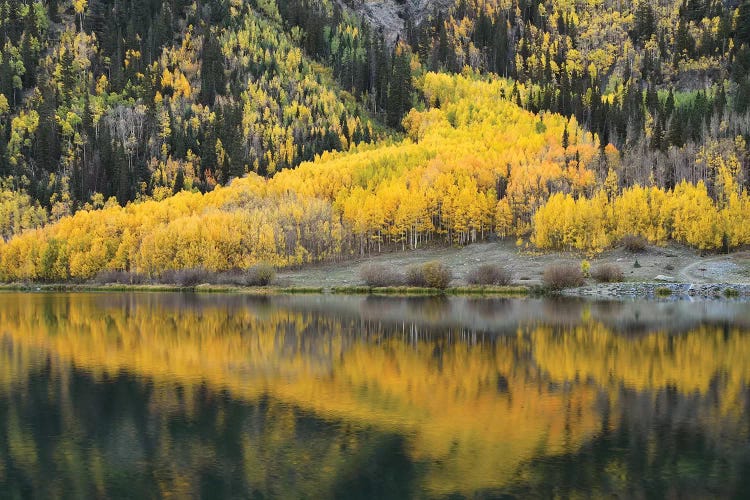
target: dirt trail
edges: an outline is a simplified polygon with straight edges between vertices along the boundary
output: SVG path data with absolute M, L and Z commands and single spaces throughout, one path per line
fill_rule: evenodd
M 696 283 L 714 283 L 718 282 L 737 283 L 746 283 L 750 281 L 750 258 L 746 252 L 737 253 L 696 260 L 690 263 L 681 269 L 679 273 L 679 279 L 682 281 Z

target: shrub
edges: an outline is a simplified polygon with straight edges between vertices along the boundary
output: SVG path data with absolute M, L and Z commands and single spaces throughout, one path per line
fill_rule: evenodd
M 245 274 L 245 284 L 248 286 L 265 286 L 272 283 L 276 276 L 276 271 L 274 267 L 266 263 L 258 263 L 247 270 Z
M 413 265 L 406 269 L 405 281 L 407 285 L 414 287 L 426 287 L 444 289 L 448 287 L 453 277 L 452 272 L 442 263 L 436 261 L 418 265 Z
M 223 272 L 216 274 L 212 277 L 212 282 L 216 284 L 226 285 L 230 285 L 245 286 L 245 272 L 240 269 L 234 269 L 232 270 Z
M 276 272 L 272 265 L 261 263 L 253 266 L 245 270 L 236 269 L 208 276 L 208 281 L 212 283 L 224 285 L 247 286 L 263 286 L 271 284 L 275 278 Z
M 623 280 L 624 276 L 623 270 L 618 266 L 614 264 L 601 264 L 594 269 L 592 276 L 596 281 L 607 283 L 619 282 Z
M 404 284 L 404 276 L 398 271 L 390 267 L 383 264 L 367 264 L 361 268 L 359 275 L 361 280 L 367 285 L 371 287 L 378 287 L 399 286 Z
M 448 267 L 442 263 L 435 261 L 425 263 L 422 267 L 422 273 L 424 277 L 424 280 L 427 286 L 432 288 L 443 289 L 447 288 L 453 278 L 452 273 Z
M 589 277 L 590 275 L 591 265 L 589 261 L 587 260 L 582 260 L 581 263 L 581 271 L 584 277 Z
M 671 296 L 673 292 L 670 288 L 666 287 L 658 287 L 660 288 L 656 288 L 655 292 L 656 296 L 661 297 L 666 297 Z
M 630 253 L 641 253 L 645 251 L 647 247 L 647 241 L 641 236 L 630 234 L 623 237 L 620 242 L 623 247 Z
M 427 286 L 425 278 L 423 271 L 422 266 L 417 265 L 413 265 L 406 268 L 405 280 L 406 284 L 413 287 L 423 287 Z
M 192 269 L 169 270 L 163 271 L 159 277 L 159 283 L 170 284 L 186 287 L 193 287 L 209 281 L 209 272 L 202 268 L 190 268 Z
M 567 288 L 580 286 L 584 284 L 584 278 L 580 268 L 574 265 L 565 264 L 561 265 L 552 265 L 547 267 L 544 272 L 543 279 L 545 284 L 549 289 L 558 291 Z
M 469 272 L 466 279 L 469 284 L 476 285 L 510 285 L 512 278 L 512 273 L 506 268 L 499 265 L 487 264 L 483 264 Z

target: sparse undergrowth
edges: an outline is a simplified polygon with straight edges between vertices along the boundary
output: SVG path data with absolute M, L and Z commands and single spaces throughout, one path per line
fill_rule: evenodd
M 171 285 L 189 288 L 204 284 L 244 287 L 265 286 L 272 284 L 276 276 L 275 268 L 267 264 L 261 263 L 244 270 L 235 270 L 218 273 L 214 273 L 202 268 L 197 268 L 178 270 L 168 270 L 163 272 L 158 276 L 151 278 L 138 273 L 119 271 L 103 271 L 90 281 L 92 285 Z
M 620 244 L 624 247 L 624 249 L 631 253 L 644 253 L 647 247 L 647 241 L 641 236 L 635 235 L 629 234 L 631 235 L 626 235 L 620 240 Z
M 512 273 L 506 268 L 502 266 L 493 264 L 483 264 L 469 272 L 467 276 L 467 282 L 472 285 L 489 285 L 502 286 L 509 285 L 512 281 Z
M 556 264 L 548 266 L 544 271 L 543 278 L 544 285 L 551 291 L 560 291 L 567 288 L 582 286 L 584 283 L 584 277 L 580 267 L 568 264 Z
M 431 295 L 486 296 L 525 296 L 533 292 L 530 288 L 522 286 L 474 286 L 452 287 L 442 289 L 426 287 L 404 286 L 377 287 L 359 286 L 343 286 L 341 287 L 332 287 L 331 292 L 335 294 L 350 295 Z
M 655 295 L 658 297 L 667 297 L 672 296 L 673 292 L 670 288 L 666 287 L 660 287 L 655 289 Z
M 412 289 L 421 288 L 445 290 L 453 279 L 453 273 L 443 262 L 431 261 L 420 265 L 414 265 L 407 268 L 405 274 L 383 264 L 369 264 L 360 269 L 360 278 L 369 288 L 396 288 L 408 286 Z
M 360 278 L 364 283 L 370 287 L 386 287 L 401 286 L 405 284 L 405 277 L 402 273 L 390 266 L 378 263 L 371 263 L 362 267 L 359 273 Z
M 623 270 L 615 264 L 604 263 L 596 267 L 592 273 L 592 277 L 598 282 L 603 283 L 614 283 L 623 281 L 624 275 Z

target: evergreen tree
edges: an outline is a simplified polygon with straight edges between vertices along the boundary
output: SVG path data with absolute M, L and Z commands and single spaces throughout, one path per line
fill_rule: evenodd
M 58 0 L 47 0 L 47 7 L 49 18 L 52 22 L 59 23 L 61 20 L 59 15 L 59 11 Z
M 635 14 L 635 19 L 633 33 L 633 40 L 641 44 L 650 39 L 656 32 L 656 18 L 650 3 L 646 0 L 639 0 L 638 6 L 636 7 Z
M 404 45 L 398 47 L 394 56 L 393 70 L 388 92 L 387 115 L 387 122 L 389 126 L 396 128 L 400 128 L 402 119 L 404 115 L 411 107 L 411 95 L 412 89 L 410 59 L 411 61 L 410 52 Z
M 674 58 L 673 63 L 676 68 L 680 58 L 689 59 L 693 57 L 695 50 L 695 41 L 690 33 L 687 24 L 684 20 L 681 20 L 675 33 Z
M 672 145 L 678 147 L 682 147 L 684 142 L 683 141 L 682 119 L 676 112 L 669 122 L 669 127 L 666 139 L 668 145 Z
M 177 171 L 173 187 L 173 194 L 176 194 L 183 190 L 185 186 L 185 177 L 183 167 L 179 167 Z
M 59 134 L 59 129 L 55 114 L 56 108 L 55 93 L 50 90 L 49 85 L 45 84 L 41 87 L 47 89 L 47 92 L 43 92 L 42 100 L 39 106 L 39 124 L 37 134 L 37 139 L 34 157 L 35 157 L 39 166 L 44 172 L 51 173 L 55 172 L 58 165 L 60 155 Z
M 750 45 L 750 0 L 744 0 L 740 5 L 737 12 L 736 23 L 735 46 L 739 47 L 744 44 Z
M 69 105 L 73 97 L 77 81 L 76 74 L 74 67 L 74 56 L 71 48 L 66 48 L 60 58 L 60 79 L 59 83 L 60 87 L 60 97 L 63 104 Z
M 213 105 L 217 95 L 223 95 L 225 90 L 226 82 L 224 66 L 224 58 L 218 40 L 214 33 L 207 32 L 203 39 L 202 58 L 202 63 L 200 72 L 201 82 L 201 102 L 206 105 Z
M 663 129 L 660 119 L 656 118 L 654 125 L 650 145 L 651 150 L 661 150 L 664 144 Z
M 0 51 L 0 71 L 0 94 L 4 95 L 8 101 L 9 105 L 11 109 L 15 107 L 15 90 L 13 83 L 14 72 L 12 67 L 11 67 L 9 54 L 4 53 Z
M 674 111 L 675 107 L 675 102 L 673 89 L 670 87 L 668 95 L 665 104 L 665 113 L 667 117 L 671 116 Z

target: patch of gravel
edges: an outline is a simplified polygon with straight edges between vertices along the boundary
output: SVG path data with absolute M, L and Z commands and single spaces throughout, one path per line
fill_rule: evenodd
M 569 296 L 616 300 L 641 298 L 671 300 L 711 299 L 719 299 L 736 298 L 742 300 L 750 300 L 750 284 L 709 283 L 705 284 L 683 283 L 647 283 L 624 282 L 618 283 L 589 285 L 565 290 L 563 294 Z M 664 290 L 670 290 L 669 294 L 665 294 Z
M 300 286 L 329 287 L 358 285 L 363 284 L 359 274 L 362 267 L 371 263 L 381 264 L 393 269 L 402 271 L 412 265 L 420 265 L 433 259 L 450 266 L 455 278 L 453 285 L 460 286 L 466 283 L 466 276 L 480 264 L 494 264 L 503 266 L 511 271 L 515 284 L 529 286 L 542 285 L 542 275 L 547 266 L 555 264 L 568 264 L 579 266 L 584 259 L 589 259 L 592 271 L 602 264 L 613 264 L 621 268 L 627 281 L 615 286 L 626 285 L 627 296 L 647 297 L 646 292 L 631 292 L 632 286 L 640 287 L 642 283 L 657 283 L 657 276 L 663 275 L 672 278 L 674 283 L 663 283 L 650 288 L 672 286 L 678 283 L 689 283 L 696 287 L 698 283 L 714 282 L 725 288 L 729 287 L 728 283 L 750 285 L 750 252 L 739 252 L 726 256 L 702 256 L 693 249 L 678 245 L 663 247 L 649 246 L 645 252 L 633 254 L 619 248 L 609 250 L 592 258 L 579 253 L 567 252 L 534 252 L 516 245 L 515 238 L 473 244 L 460 248 L 437 245 L 416 250 L 394 251 L 324 263 L 306 265 L 301 268 L 280 270 L 276 282 L 281 286 Z M 603 294 L 610 295 L 606 285 L 597 285 L 597 289 L 603 289 Z

